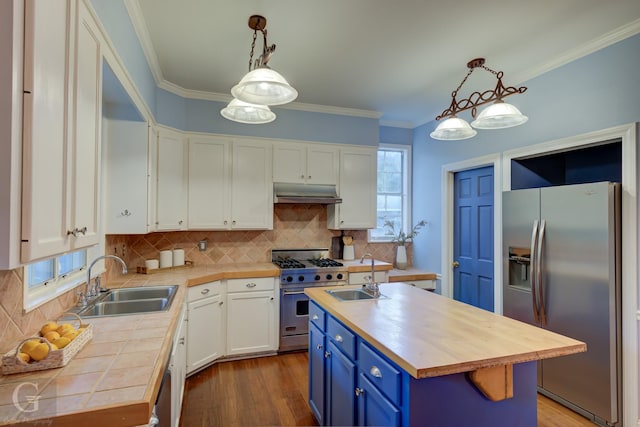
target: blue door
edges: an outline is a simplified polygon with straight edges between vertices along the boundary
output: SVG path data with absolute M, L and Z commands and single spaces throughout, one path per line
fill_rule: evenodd
M 454 257 L 453 272 L 454 299 L 491 311 L 494 310 L 493 254 L 494 248 L 494 215 L 493 202 L 494 186 L 493 167 L 485 167 L 456 173 L 454 177 L 454 237 L 453 253 Z

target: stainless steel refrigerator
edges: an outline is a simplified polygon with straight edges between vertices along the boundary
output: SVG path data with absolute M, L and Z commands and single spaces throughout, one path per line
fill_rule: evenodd
M 538 386 L 540 392 L 589 417 L 601 425 L 615 425 L 621 418 L 621 348 L 620 185 L 607 182 L 592 183 L 509 191 L 503 193 L 503 309 L 504 315 L 586 342 L 586 353 L 544 360 L 538 364 Z

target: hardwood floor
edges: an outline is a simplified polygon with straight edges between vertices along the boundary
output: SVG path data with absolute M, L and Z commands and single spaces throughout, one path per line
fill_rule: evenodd
M 308 406 L 307 400 L 308 374 L 307 370 L 308 356 L 307 352 L 295 352 L 274 356 L 218 363 L 188 378 L 186 384 L 181 420 L 181 427 L 201 427 L 296 426 L 317 426 Z M 590 421 L 543 396 L 538 395 L 538 427 L 567 427 L 596 426 Z

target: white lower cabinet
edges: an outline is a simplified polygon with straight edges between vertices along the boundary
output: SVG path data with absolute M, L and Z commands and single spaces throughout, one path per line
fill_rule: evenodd
M 227 355 L 234 355 L 273 351 L 277 350 L 278 338 L 277 317 L 279 310 L 274 277 L 267 278 L 241 279 L 227 279 L 227 339 L 226 351 Z
M 188 289 L 188 309 L 187 358 L 186 369 L 189 374 L 224 355 L 225 319 L 224 294 L 221 280 L 193 287 Z
M 183 307 L 178 322 L 176 332 L 174 336 L 172 356 L 171 395 L 171 427 L 178 427 L 180 419 L 186 375 L 187 336 L 186 313 L 186 307 Z
M 436 284 L 435 280 L 416 280 L 412 281 L 406 281 L 404 282 L 408 284 L 425 290 L 435 290 L 436 288 Z

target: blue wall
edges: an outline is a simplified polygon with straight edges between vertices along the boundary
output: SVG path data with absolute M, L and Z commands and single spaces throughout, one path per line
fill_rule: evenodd
M 501 152 L 506 150 L 545 142 L 630 123 L 640 121 L 640 35 L 636 35 L 524 83 L 529 88 L 525 94 L 512 96 L 507 100 L 517 106 L 530 120 L 519 127 L 500 130 L 480 130 L 475 138 L 461 141 L 439 141 L 431 139 L 429 134 L 438 123 L 431 122 L 415 129 L 413 143 L 413 211 L 414 219 L 425 219 L 432 225 L 417 237 L 414 244 L 414 262 L 417 267 L 439 272 L 441 268 L 441 208 L 442 192 L 441 171 L 443 165 Z M 466 111 L 461 117 L 470 119 Z M 505 83 L 509 84 L 507 75 Z

